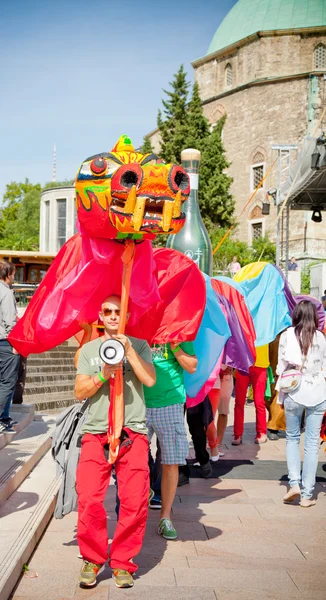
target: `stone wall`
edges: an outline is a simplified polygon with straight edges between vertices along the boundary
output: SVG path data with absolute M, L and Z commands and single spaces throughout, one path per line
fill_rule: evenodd
M 251 242 L 253 222 L 262 222 L 263 234 L 268 232 L 272 240 L 276 241 L 276 206 L 271 206 L 270 217 L 259 216 L 261 202 L 265 199 L 267 190 L 278 186 L 277 152 L 271 149 L 273 145 L 297 145 L 300 152 L 303 139 L 308 133 L 309 73 L 318 74 L 318 91 L 310 111 L 310 131 L 314 130 L 326 102 L 326 84 L 323 71 L 316 72 L 314 68 L 314 49 L 319 42 L 326 44 L 326 28 L 322 32 L 306 35 L 263 35 L 249 43 L 241 45 L 228 54 L 221 52 L 203 64 L 201 60 L 194 63 L 195 79 L 199 83 L 204 112 L 212 125 L 226 113 L 227 117 L 223 135 L 223 140 L 230 166 L 228 171 L 233 180 L 231 191 L 236 201 L 236 215 L 239 215 L 253 192 L 252 164 L 263 163 L 265 173 L 272 169 L 263 188 L 249 204 L 239 220 L 237 236 L 242 240 Z M 290 253 L 299 258 L 305 256 L 317 258 L 326 256 L 326 223 L 314 224 L 304 211 L 290 211 Z M 159 152 L 160 135 L 155 131 L 150 137 L 155 151 Z M 232 65 L 232 86 L 228 87 L 226 81 L 226 65 Z M 291 163 L 293 166 L 298 154 L 294 150 L 291 154 Z M 283 253 L 285 257 L 285 222 L 283 232 Z M 326 127 L 326 118 L 321 128 Z

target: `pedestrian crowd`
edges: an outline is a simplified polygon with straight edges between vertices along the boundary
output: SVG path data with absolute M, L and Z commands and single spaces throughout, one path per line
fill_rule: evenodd
M 76 373 L 75 394 L 79 401 L 88 401 L 81 431 L 81 446 L 76 475 L 78 510 L 77 540 L 83 562 L 79 578 L 82 588 L 96 585 L 98 575 L 108 560 L 118 588 L 133 587 L 133 575 L 137 570 L 135 559 L 142 546 L 145 532 L 148 508 L 160 511 L 157 526 L 159 535 L 168 540 L 176 540 L 178 534 L 171 517 L 177 487 L 189 483 L 190 465 L 198 466 L 200 475 L 206 479 L 212 477 L 214 464 L 224 455 L 223 437 L 227 426 L 231 398 L 234 394 L 234 432 L 232 445 L 238 446 L 243 443 L 245 405 L 251 388 L 256 417 L 256 435 L 253 441 L 258 445 L 278 439 L 281 430 L 285 430 L 289 488 L 283 499 L 285 504 L 298 500 L 302 508 L 313 508 L 321 424 L 326 410 L 326 342 L 324 334 L 318 330 L 318 312 L 313 301 L 301 300 L 293 310 L 292 325 L 268 345 L 256 347 L 256 361 L 245 374 L 223 363 L 215 382 L 207 396 L 195 406 L 187 407 L 183 372 L 194 374 L 198 364 L 193 343 L 177 341 L 149 346 L 146 341 L 118 333 L 120 318 L 120 296 L 110 296 L 101 303 L 95 340 L 91 324 L 82 324 L 84 332 L 75 360 Z M 12 288 L 16 268 L 10 262 L 0 261 L 0 433 L 15 432 L 15 423 L 9 413 L 22 362 L 7 338 L 17 319 L 17 310 Z M 116 374 L 122 374 L 124 397 L 124 418 L 117 458 L 113 465 L 109 460 L 108 432 L 112 405 L 111 401 Z M 107 518 L 104 501 L 111 475 L 115 477 L 117 525 L 110 548 L 108 544 Z M 124 359 L 117 364 L 103 362 L 99 351 L 104 340 L 115 340 L 124 347 Z M 195 453 L 194 461 L 188 460 L 189 448 L 185 420 L 188 425 Z M 299 446 L 303 430 L 305 434 L 302 474 Z M 155 456 L 151 451 L 154 434 L 156 442 Z
M 213 466 L 223 455 L 223 437 L 227 425 L 231 396 L 235 395 L 233 446 L 243 444 L 244 410 L 249 387 L 251 383 L 256 416 L 256 435 L 254 442 L 259 445 L 278 438 L 279 430 L 286 429 L 289 488 L 282 501 L 288 504 L 299 498 L 301 508 L 309 508 L 315 505 L 314 491 L 318 461 L 319 435 L 326 404 L 326 343 L 324 335 L 318 329 L 318 315 L 315 305 L 307 299 L 302 301 L 294 308 L 292 325 L 276 341 L 278 352 L 273 344 L 256 348 L 256 361 L 247 374 L 236 371 L 224 364 L 208 396 L 196 406 L 187 409 L 183 372 L 194 373 L 198 365 L 193 343 L 172 342 L 151 347 L 144 340 L 118 335 L 120 312 L 120 297 L 112 296 L 103 301 L 99 315 L 104 327 L 104 336 L 85 343 L 78 352 L 78 360 L 75 393 L 78 400 L 89 399 L 89 412 L 84 424 L 79 463 L 77 469 L 78 515 L 77 538 L 83 562 L 79 579 L 81 587 L 93 587 L 105 563 L 109 561 L 117 587 L 132 587 L 137 566 L 135 559 L 143 543 L 148 508 L 159 510 L 158 534 L 168 540 L 175 540 L 179 536 L 171 518 L 172 506 L 178 486 L 189 483 L 189 449 L 185 424 L 186 417 L 195 452 L 195 459 L 202 477 L 209 478 L 213 475 Z M 118 456 L 113 468 L 108 461 L 107 434 L 110 393 L 117 371 L 123 369 L 125 414 Z M 103 503 L 113 469 L 117 485 L 117 527 L 109 550 L 106 514 Z M 115 338 L 125 346 L 125 360 L 116 366 L 101 363 L 99 352 L 102 340 Z M 299 449 L 300 437 L 304 427 L 305 434 L 302 476 Z M 156 439 L 156 453 L 153 457 L 149 445 L 155 433 Z M 266 423 L 266 405 L 269 411 L 269 419 Z M 276 387 L 273 372 L 278 376 Z

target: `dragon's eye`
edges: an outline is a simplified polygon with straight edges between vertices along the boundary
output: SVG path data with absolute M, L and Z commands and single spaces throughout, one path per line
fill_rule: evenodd
M 107 167 L 107 163 L 105 159 L 101 157 L 99 158 L 93 159 L 91 163 L 90 164 L 90 168 L 93 173 L 97 175 L 103 174 L 106 171 Z

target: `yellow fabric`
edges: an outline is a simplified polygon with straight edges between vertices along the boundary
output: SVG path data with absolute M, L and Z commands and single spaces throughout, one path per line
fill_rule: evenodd
M 257 277 L 268 263 L 263 261 L 259 262 L 250 263 L 241 269 L 234 275 L 233 279 L 236 281 L 240 282 Z
M 256 359 L 255 366 L 263 368 L 267 368 L 269 365 L 269 345 L 267 344 L 262 346 L 256 347 Z

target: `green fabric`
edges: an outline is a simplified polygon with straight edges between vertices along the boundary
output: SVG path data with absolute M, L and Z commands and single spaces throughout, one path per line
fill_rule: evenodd
M 124 365 L 124 391 L 125 413 L 124 425 L 134 431 L 146 434 L 146 412 L 143 389 L 143 385 L 136 376 L 128 360 Z M 82 429 L 82 433 L 91 433 L 95 434 L 108 432 L 109 387 L 109 383 L 104 383 L 100 389 L 89 399 L 89 410 L 88 417 Z M 101 369 L 101 363 L 99 355 L 99 349 L 104 338 L 101 337 L 84 345 L 81 350 L 78 361 L 78 365 L 77 374 L 93 376 Z M 152 363 L 152 354 L 149 346 L 146 341 L 138 339 L 128 336 L 136 352 L 148 363 Z
M 265 389 L 265 398 L 268 402 L 271 398 L 272 396 L 271 385 L 275 382 L 272 369 L 269 365 L 267 368 L 266 388 Z
M 228 13 L 218 28 L 207 51 L 207 55 L 215 52 L 260 31 L 267 31 L 325 26 L 326 24 L 326 5 L 325 0 L 239 0 Z
M 152 355 L 156 373 L 156 384 L 151 388 L 144 387 L 145 400 L 147 408 L 158 408 L 186 402 L 186 395 L 184 385 L 184 373 L 183 369 L 172 352 L 169 343 L 165 345 L 154 345 L 152 348 Z M 195 354 L 192 342 L 186 342 L 180 344 L 181 349 L 186 353 L 192 356 L 196 355 Z

